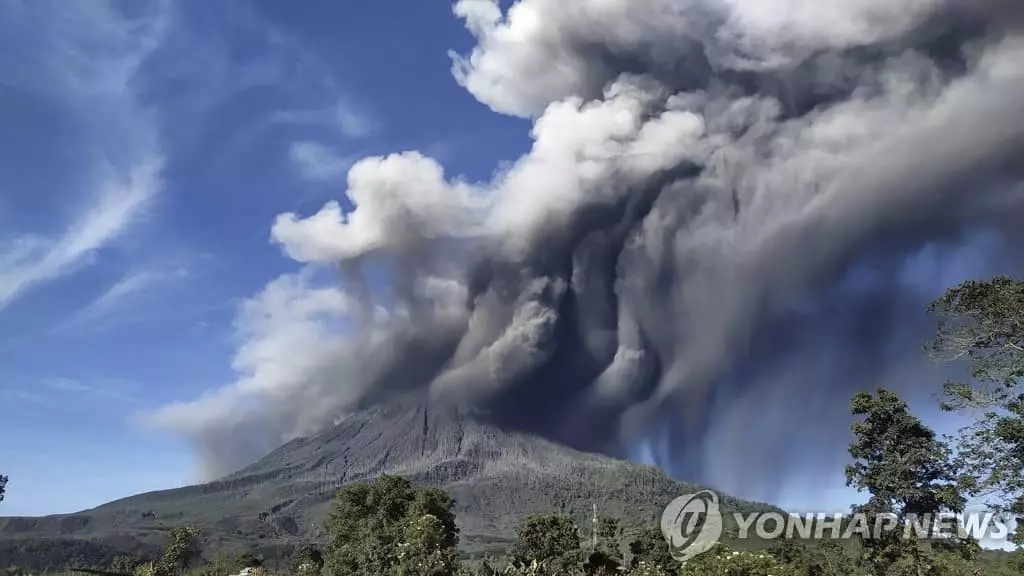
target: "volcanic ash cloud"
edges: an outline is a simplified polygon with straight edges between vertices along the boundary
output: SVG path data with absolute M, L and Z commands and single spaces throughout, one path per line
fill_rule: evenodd
M 1018 271 L 1024 144 L 1024 41 L 1016 2 L 728 0 L 708 1 L 630 0 L 519 0 L 504 14 L 492 0 L 459 0 L 454 9 L 478 42 L 469 54 L 453 54 L 454 79 L 495 113 L 532 118 L 533 149 L 489 182 L 463 182 L 417 151 L 364 159 L 351 169 L 345 194 L 356 208 L 345 214 L 334 201 L 314 215 L 281 214 L 271 232 L 288 256 L 311 266 L 340 267 L 343 283 L 325 288 L 311 285 L 306 276 L 276 283 L 251 302 L 249 313 L 280 320 L 247 328 L 248 348 L 268 341 L 261 355 L 242 355 L 240 381 L 211 396 L 161 410 L 153 418 L 196 439 L 211 475 L 231 470 L 286 439 L 327 427 L 348 410 L 414 390 L 457 401 L 502 423 L 587 449 L 628 457 L 642 446 L 672 473 L 750 497 L 773 500 L 804 477 L 840 468 L 848 429 L 847 400 L 855 390 L 883 385 L 913 393 L 935 377 L 918 352 L 930 329 L 923 308 L 944 284 L 977 275 Z M 319 345 L 295 354 L 291 341 L 324 331 Z

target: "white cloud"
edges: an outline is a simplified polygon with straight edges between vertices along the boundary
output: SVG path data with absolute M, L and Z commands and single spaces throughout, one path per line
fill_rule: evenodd
M 120 391 L 121 387 L 106 379 L 99 379 L 95 382 L 86 383 L 78 379 L 59 376 L 52 376 L 40 380 L 41 387 L 55 394 L 72 394 L 117 401 L 123 403 L 136 403 L 137 399 Z M 42 395 L 33 393 L 42 401 L 44 397 Z M 50 399 L 54 402 L 62 402 L 63 399 Z
M 252 412 L 291 395 L 308 393 L 311 382 L 321 377 L 330 379 L 337 375 L 337 365 L 345 363 L 344 324 L 349 318 L 359 314 L 359 304 L 339 289 L 315 287 L 312 283 L 312 270 L 307 270 L 298 274 L 284 275 L 269 283 L 260 294 L 242 304 L 234 327 L 241 344 L 231 364 L 241 377 L 230 385 L 209 391 L 196 400 L 171 404 L 139 416 L 140 424 L 176 430 L 189 436 L 201 434 L 222 426 L 228 429 L 247 418 Z M 328 384 L 336 387 L 340 382 L 332 379 Z
M 188 438 L 212 440 L 201 464 L 203 479 L 211 479 L 249 463 L 267 447 L 315 432 L 325 421 L 337 417 L 340 411 L 366 391 L 364 378 L 351 378 L 353 374 L 378 371 L 393 361 L 381 352 L 397 333 L 392 328 L 408 323 L 407 310 L 373 307 L 368 312 L 366 303 L 336 287 L 315 282 L 316 269 L 309 267 L 296 274 L 285 274 L 268 283 L 260 293 L 243 303 L 238 311 L 234 332 L 240 343 L 232 362 L 239 379 L 223 386 L 211 389 L 193 400 L 173 403 L 135 415 L 135 421 L 142 426 L 172 430 Z M 461 314 L 455 307 L 465 299 L 464 287 L 448 279 L 424 278 L 417 288 L 424 298 L 436 303 L 440 314 Z M 258 452 L 241 452 L 230 440 L 242 430 L 251 431 L 251 447 Z M 282 417 L 285 406 L 295 406 L 299 410 Z M 255 427 L 253 417 L 262 414 L 265 418 Z
M 346 100 L 339 100 L 335 106 L 323 109 L 281 111 L 272 116 L 271 123 L 311 124 L 335 127 L 344 137 L 355 140 L 368 137 L 376 127 L 369 115 Z M 304 179 L 315 182 L 326 182 L 342 178 L 359 158 L 355 155 L 343 154 L 334 148 L 317 142 L 303 140 L 293 142 L 289 149 L 289 157 L 294 167 Z
M 690 3 L 676 0 L 585 0 L 571 4 L 557 0 L 523 0 L 515 2 L 504 15 L 496 0 L 458 0 L 453 9 L 477 39 L 477 44 L 468 55 L 450 54 L 453 60 L 452 71 L 457 81 L 479 100 L 497 112 L 526 117 L 539 115 L 552 102 L 575 96 L 589 97 L 598 96 L 606 84 L 614 80 L 617 73 L 588 60 L 582 52 L 587 44 L 617 47 L 624 51 L 639 46 L 654 46 L 666 37 L 682 37 L 692 24 L 689 19 Z
M 306 141 L 292 143 L 290 150 L 290 157 L 293 164 L 304 179 L 316 182 L 336 180 L 344 177 L 357 158 L 338 154 L 336 150 L 318 143 Z
M 0 259 L 5 265 L 0 272 L 0 311 L 24 292 L 73 272 L 77 266 L 84 264 L 99 250 L 120 237 L 145 211 L 158 189 L 160 163 L 136 166 L 124 181 L 112 180 L 120 175 L 110 174 L 111 180 L 97 186 L 103 191 L 98 200 L 59 237 L 51 239 L 32 237 L 16 238 L 7 249 L 0 251 Z
M 123 323 L 138 319 L 130 312 L 125 310 L 149 293 L 165 287 L 170 283 L 189 277 L 189 271 L 182 267 L 165 269 L 155 268 L 138 270 L 127 273 L 96 298 L 80 309 L 57 327 L 56 331 L 63 332 L 71 330 L 85 329 L 92 333 L 116 323 Z
M 724 0 L 724 4 L 730 9 L 731 23 L 736 33 L 770 46 L 795 41 L 809 45 L 842 47 L 870 43 L 902 33 L 917 23 L 945 0 Z
M 307 271 L 299 274 L 281 276 L 267 285 L 260 294 L 242 304 L 234 327 L 242 344 L 235 356 L 233 366 L 243 377 L 232 386 L 207 394 L 197 402 L 171 405 L 152 416 L 155 423 L 174 422 L 189 428 L 188 422 L 208 417 L 208 410 L 193 410 L 200 406 L 218 412 L 219 416 L 230 420 L 235 403 L 247 397 L 275 396 L 289 393 L 289 388 L 299 386 L 331 359 L 339 341 L 339 337 L 324 320 L 347 318 L 358 306 L 338 288 L 318 288 L 311 285 L 311 272 Z
M 679 64 L 696 48 L 688 40 L 726 44 L 765 61 L 804 56 L 822 48 L 854 46 L 890 37 L 907 30 L 943 4 L 943 0 L 586 0 L 568 3 L 561 0 L 518 0 L 503 14 L 497 0 L 457 0 L 454 11 L 478 41 L 470 54 L 451 54 L 455 79 L 482 103 L 501 113 L 531 118 L 541 113 L 549 104 L 572 96 L 597 97 L 604 86 L 617 78 L 619 69 L 594 57 L 593 46 L 603 46 L 612 54 Z M 712 58 L 737 58 L 733 50 L 706 54 Z
M 272 236 L 294 260 L 307 263 L 333 263 L 382 249 L 413 250 L 427 241 L 443 238 L 499 237 L 511 247 L 529 244 L 537 229 L 556 226 L 583 202 L 598 201 L 600 193 L 618 194 L 613 187 L 600 186 L 618 173 L 638 177 L 706 153 L 698 142 L 705 129 L 702 117 L 686 110 L 670 110 L 652 119 L 645 119 L 645 107 L 652 97 L 633 83 L 623 81 L 608 88 L 606 100 L 586 103 L 574 98 L 550 106 L 534 125 L 532 151 L 487 184 L 472 185 L 457 179 L 447 179 L 439 163 L 415 151 L 361 160 L 349 171 L 347 196 L 354 208 L 346 214 L 339 202 L 331 200 L 318 213 L 303 219 L 291 213 L 279 215 L 272 229 Z
M 606 100 L 586 103 L 574 98 L 550 106 L 534 125 L 532 151 L 487 184 L 473 185 L 455 179 L 447 180 L 441 165 L 415 151 L 358 161 L 350 172 L 346 194 L 354 208 L 346 214 L 338 201 L 329 202 L 317 213 L 304 219 L 288 212 L 277 217 L 271 235 L 295 261 L 333 263 L 381 249 L 411 250 L 427 239 L 476 237 L 484 234 L 502 239 L 514 251 L 518 245 L 528 245 L 537 230 L 556 226 L 582 203 L 599 201 L 604 193 L 609 200 L 621 193 L 617 188 L 600 185 L 617 175 L 639 177 L 707 153 L 699 141 L 705 129 L 702 117 L 686 110 L 670 110 L 652 119 L 645 119 L 645 108 L 652 97 L 634 83 L 623 81 L 608 88 Z
M 472 187 L 463 183 L 446 181 L 442 167 L 433 160 L 415 152 L 379 157 L 365 158 L 349 170 L 347 195 L 355 208 L 346 215 L 337 201 L 329 202 L 315 215 L 302 219 L 291 213 L 279 215 L 272 228 L 272 239 L 281 244 L 289 255 L 297 261 L 327 263 L 347 259 L 378 249 L 407 247 L 412 243 L 445 236 L 458 236 L 471 233 L 475 222 L 476 203 Z
M 356 105 L 352 100 L 343 98 L 338 100 L 333 106 L 322 108 L 282 110 L 271 116 L 270 123 L 277 123 L 315 125 L 334 128 L 342 135 L 351 139 L 361 139 L 370 136 L 377 127 L 376 123 L 371 114 L 362 107 Z
M 78 380 L 64 377 L 48 377 L 41 382 L 43 386 L 51 390 L 62 392 L 87 392 L 92 391 L 92 387 L 85 384 Z
M 368 114 L 357 108 L 350 102 L 342 100 L 337 103 L 334 113 L 339 128 L 344 135 L 351 138 L 363 138 L 369 136 L 374 128 L 374 124 Z
M 45 400 L 41 395 L 23 390 L 0 389 L 0 398 L 9 401 L 21 402 L 35 404 L 44 404 Z
M 0 56 L 7 82 L 59 102 L 81 122 L 91 165 L 78 189 L 65 191 L 69 203 L 86 205 L 59 235 L 48 236 L 26 233 L 12 235 L 0 248 L 0 310 L 30 290 L 62 277 L 89 263 L 96 253 L 122 237 L 146 213 L 161 186 L 162 155 L 155 120 L 151 112 L 142 108 L 136 99 L 136 73 L 164 36 L 169 16 L 164 3 L 152 4 L 153 11 L 142 10 L 132 19 L 116 12 L 112 6 L 104 3 L 62 4 L 52 12 L 43 3 L 5 3 L 0 9 L 0 34 L 19 34 L 32 51 Z

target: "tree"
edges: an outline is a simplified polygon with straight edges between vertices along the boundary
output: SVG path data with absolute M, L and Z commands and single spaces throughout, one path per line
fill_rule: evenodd
M 1024 375 L 1024 281 L 1002 276 L 988 281 L 969 281 L 950 289 L 928 309 L 938 317 L 936 337 L 924 347 L 937 360 L 966 362 L 972 382 L 953 381 L 945 383 L 943 408 L 973 416 L 975 422 L 960 432 L 959 456 L 974 480 L 969 495 L 988 497 L 995 508 L 1016 514 L 1024 514 L 1024 391 L 1021 386 Z M 1024 532 L 1019 531 L 1014 540 L 1024 544 Z
M 894 514 L 899 528 L 914 517 L 923 520 L 942 512 L 962 512 L 966 501 L 961 492 L 960 477 L 951 461 L 951 451 L 929 428 L 909 412 L 907 404 L 894 393 L 880 389 L 875 396 L 867 392 L 856 395 L 851 402 L 851 414 L 864 417 L 853 424 L 852 429 L 855 439 L 848 450 L 855 461 L 846 468 L 847 485 L 870 494 L 868 504 L 853 509 L 867 518 L 867 528 L 875 527 L 881 515 Z M 927 554 L 940 540 L 916 541 L 913 531 L 907 539 L 903 530 L 890 530 L 884 533 L 867 535 L 863 540 L 867 563 L 876 574 L 891 574 L 889 570 L 909 561 L 916 574 L 933 573 Z M 942 541 L 943 548 L 970 550 L 968 544 L 958 540 Z
M 426 514 L 412 520 L 407 526 L 404 539 L 399 548 L 399 558 L 395 576 L 454 576 L 458 568 L 458 563 L 455 547 L 447 544 L 448 535 L 443 522 L 432 514 Z
M 707 552 L 687 561 L 678 571 L 670 573 L 685 576 L 797 576 L 797 572 L 766 553 L 734 550 L 729 550 L 726 546 L 718 545 Z M 842 576 L 852 576 L 846 574 Z
M 408 480 L 384 474 L 374 482 L 351 484 L 339 492 L 327 521 L 328 541 L 324 566 L 325 574 L 341 576 L 377 576 L 394 574 L 399 564 L 399 545 L 412 535 L 417 537 L 428 538 L 426 533 L 417 532 L 417 529 L 427 530 L 423 522 L 430 522 L 429 538 L 435 538 L 445 552 L 454 551 L 458 541 L 458 531 L 452 510 L 454 503 L 445 492 L 435 489 L 414 490 Z M 423 516 L 432 516 L 437 522 L 423 520 Z
M 184 572 L 196 557 L 198 552 L 197 547 L 200 530 L 193 526 L 180 526 L 174 528 L 169 532 L 167 544 L 162 557 L 155 567 L 155 576 L 171 576 Z
M 325 566 L 326 573 L 336 575 L 365 575 L 390 574 L 395 562 L 396 548 L 401 536 L 401 526 L 413 497 L 413 491 L 409 482 L 403 479 L 384 475 L 371 484 L 363 483 L 349 485 L 339 492 L 328 520 L 327 527 L 329 541 Z
M 429 514 L 440 522 L 442 545 L 447 548 L 456 549 L 459 540 L 458 535 L 459 531 L 456 522 L 456 517 L 453 511 L 454 503 L 449 494 L 439 488 L 422 488 L 415 491 L 413 500 L 409 512 L 409 518 L 414 519 L 421 519 Z
M 632 571 L 642 562 L 650 569 L 657 568 L 669 573 L 676 573 L 681 565 L 672 556 L 667 542 L 659 527 L 646 527 L 639 531 L 629 545 L 629 551 L 631 556 L 628 568 Z
M 324 566 L 324 559 L 319 549 L 312 545 L 305 545 L 296 552 L 297 567 L 297 572 L 301 575 L 316 575 L 320 574 Z
M 804 576 L 854 576 L 862 573 L 857 570 L 854 561 L 837 540 L 827 539 L 821 540 L 810 546 L 799 540 L 787 538 L 780 538 L 772 541 L 767 550 L 768 555 L 794 573 Z
M 810 576 L 853 576 L 860 573 L 856 568 L 854 560 L 848 555 L 839 542 L 832 540 L 823 540 L 810 554 L 810 565 L 805 572 Z
M 141 560 L 135 557 L 123 555 L 118 555 L 112 559 L 110 567 L 111 571 L 123 574 L 133 574 L 137 566 L 141 564 Z
M 771 541 L 767 547 L 767 551 L 773 558 L 786 565 L 803 569 L 808 572 L 812 571 L 813 562 L 810 552 L 802 542 L 788 538 L 779 538 Z
M 0 475 L 0 501 L 3 501 L 5 494 L 6 486 L 8 481 L 8 477 L 4 475 Z
M 514 562 L 523 565 L 529 565 L 535 562 L 550 574 L 563 574 L 572 572 L 580 562 L 580 539 L 577 527 L 570 518 L 558 515 L 539 515 L 526 518 L 517 528 L 517 537 L 510 554 Z

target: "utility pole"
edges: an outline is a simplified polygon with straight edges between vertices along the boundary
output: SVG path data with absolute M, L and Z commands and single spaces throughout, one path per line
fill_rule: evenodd
M 598 524 L 597 507 L 596 502 L 593 504 L 592 527 L 592 551 L 596 551 L 598 544 Z

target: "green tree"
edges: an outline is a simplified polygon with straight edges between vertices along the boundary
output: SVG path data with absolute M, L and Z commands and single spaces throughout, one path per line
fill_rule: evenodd
M 456 517 L 453 511 L 454 503 L 449 494 L 439 488 L 422 488 L 415 491 L 412 503 L 409 512 L 409 518 L 416 520 L 428 515 L 433 517 L 439 521 L 442 539 L 441 543 L 446 548 L 456 549 L 459 541 L 458 535 L 459 531 L 456 522 Z
M 455 548 L 447 542 L 448 535 L 443 522 L 432 514 L 426 514 L 413 520 L 407 525 L 403 542 L 399 546 L 399 558 L 395 576 L 453 576 L 457 573 L 459 566 Z
M 797 576 L 798 572 L 766 553 L 732 550 L 720 545 L 707 552 L 687 561 L 678 571 L 672 573 L 681 576 Z
M 811 561 L 805 572 L 808 576 L 855 576 L 864 573 L 857 569 L 855 561 L 839 542 L 832 540 L 823 540 L 811 552 Z
M 312 545 L 305 545 L 297 551 L 296 556 L 297 572 L 303 576 L 316 575 L 320 574 L 324 566 L 324 559 L 319 549 Z
M 794 568 L 806 573 L 810 572 L 817 574 L 817 571 L 813 567 L 815 563 L 811 552 L 803 542 L 794 539 L 786 538 L 781 538 L 770 541 L 766 552 L 773 558 L 783 564 Z
M 6 487 L 8 481 L 8 477 L 4 475 L 0 475 L 0 501 L 3 501 L 4 499 Z
M 399 561 L 399 546 L 410 535 L 411 525 L 423 522 L 422 518 L 429 515 L 436 519 L 440 527 L 436 535 L 444 550 L 454 550 L 458 542 L 458 532 L 452 510 L 453 502 L 443 491 L 432 489 L 414 490 L 408 480 L 384 474 L 374 482 L 352 484 L 339 491 L 327 521 L 328 541 L 324 570 L 325 574 L 336 576 L 378 576 L 395 574 Z
M 123 574 L 133 574 L 137 566 L 141 565 L 141 560 L 135 557 L 123 555 L 118 555 L 112 559 L 110 567 L 111 571 Z
M 953 381 L 945 383 L 943 408 L 972 416 L 974 423 L 960 432 L 959 455 L 974 480 L 968 495 L 986 497 L 990 505 L 1007 512 L 1024 515 L 1024 391 L 1021 386 L 1024 375 L 1024 281 L 1003 276 L 987 281 L 969 281 L 952 288 L 930 306 L 929 310 L 937 316 L 936 337 L 925 346 L 932 357 L 939 360 L 966 362 L 972 381 Z M 1024 544 L 1024 532 L 1019 531 L 1014 540 Z
M 672 556 L 667 542 L 659 527 L 645 527 L 638 532 L 630 542 L 628 547 L 631 556 L 628 567 L 631 571 L 637 568 L 642 561 L 648 570 L 659 569 L 669 573 L 676 573 L 679 569 L 680 565 Z
M 570 518 L 559 515 L 539 515 L 526 518 L 517 528 L 517 537 L 510 554 L 515 563 L 528 566 L 535 562 L 548 574 L 564 574 L 572 572 L 579 565 L 581 553 L 579 532 L 576 525 Z
M 200 533 L 199 529 L 193 526 L 180 526 L 174 528 L 169 532 L 167 545 L 161 558 L 154 568 L 154 576 L 170 576 L 183 573 L 198 556 L 198 537 Z
M 808 545 L 802 541 L 788 538 L 782 538 L 772 541 L 768 548 L 767 553 L 790 571 L 803 576 L 856 576 L 864 572 L 858 571 L 853 557 L 837 540 L 829 539 L 823 539 Z
M 853 423 L 854 441 L 848 450 L 855 461 L 846 468 L 847 485 L 870 494 L 868 503 L 853 509 L 867 517 L 867 528 L 875 528 L 882 515 L 894 514 L 900 528 L 913 517 L 922 520 L 941 512 L 962 512 L 965 504 L 959 483 L 960 477 L 951 461 L 951 451 L 935 434 L 910 412 L 907 404 L 894 393 L 881 389 L 874 395 L 866 392 L 858 394 L 851 401 L 851 414 L 864 418 Z M 915 531 L 910 531 L 908 539 L 903 530 L 890 530 L 862 539 L 868 567 L 877 575 L 890 574 L 906 565 L 912 567 L 911 574 L 936 574 L 928 557 L 933 547 L 967 552 L 971 549 L 970 544 L 959 540 L 917 539 Z

